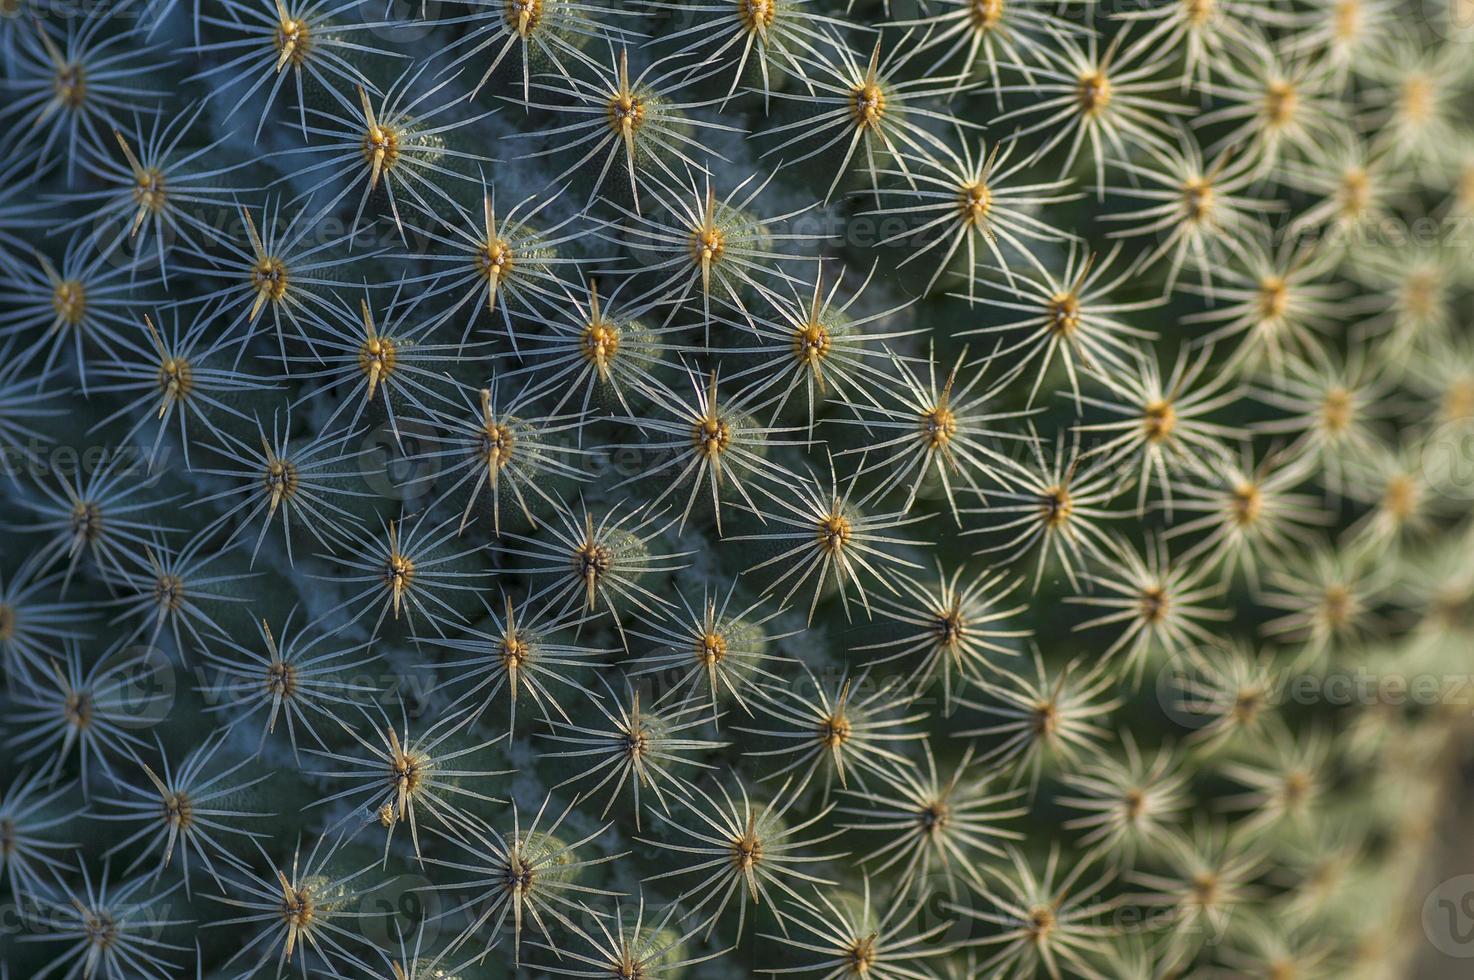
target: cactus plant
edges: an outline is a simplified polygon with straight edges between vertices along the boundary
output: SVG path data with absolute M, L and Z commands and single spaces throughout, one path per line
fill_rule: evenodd
M 609 0 L 425 0 L 109 0 L 84 6 L 20 0 L 0 22 L 8 161 L 0 171 L 0 742 L 1 974 L 32 978 L 719 978 L 782 975 L 879 980 L 1409 976 L 1437 826 L 1471 739 L 1464 654 L 1474 633 L 1474 426 L 1471 72 L 1466 4 L 1401 0 Z

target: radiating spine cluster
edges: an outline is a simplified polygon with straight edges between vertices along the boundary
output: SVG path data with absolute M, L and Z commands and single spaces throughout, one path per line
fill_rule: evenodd
M 0 171 L 0 740 L 13 763 L 0 782 L 0 900 L 18 911 L 0 935 L 0 958 L 13 976 L 127 978 L 611 976 L 653 978 L 795 975 L 858 979 L 1407 976 L 1437 814 L 1453 796 L 1447 758 L 1470 738 L 1464 654 L 1474 629 L 1470 448 L 1474 443 L 1473 73 L 1464 5 L 1393 0 L 1157 0 L 1122 11 L 1095 0 L 699 0 L 695 2 L 132 0 L 68 11 L 27 0 L 0 25 L 9 161 Z

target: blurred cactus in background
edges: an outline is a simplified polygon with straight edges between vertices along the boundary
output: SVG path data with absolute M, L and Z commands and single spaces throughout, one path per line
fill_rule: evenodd
M 0 743 L 0 960 L 10 978 L 738 978 L 1410 978 L 1426 897 L 1439 886 L 1435 832 L 1474 740 L 1474 124 L 1474 5 L 1456 0 L 413 0 L 15 0 L 0 12 L 6 158 L 0 168 Z

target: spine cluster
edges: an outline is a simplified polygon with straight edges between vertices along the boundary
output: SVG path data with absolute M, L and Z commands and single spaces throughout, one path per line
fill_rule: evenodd
M 105 0 L 89 5 L 22 0 L 0 23 L 0 279 L 0 905 L 0 975 L 73 980 L 298 977 L 470 980 L 518 975 L 665 980 L 785 975 L 861 980 L 1412 977 L 1424 898 L 1450 874 L 1430 862 L 1459 757 L 1472 743 L 1468 650 L 1474 635 L 1474 5 L 1464 0 L 468 0 Z

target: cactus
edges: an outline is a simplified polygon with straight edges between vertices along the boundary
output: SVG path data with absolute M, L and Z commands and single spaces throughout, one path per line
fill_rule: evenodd
M 1464 651 L 1474 634 L 1474 541 L 1467 456 L 1474 442 L 1473 74 L 1467 4 L 1452 0 L 692 0 L 426 0 L 112 0 L 80 6 L 20 0 L 0 23 L 7 160 L 0 172 L 0 742 L 0 975 L 108 980 L 592 976 L 669 980 L 784 975 L 871 980 L 1413 976 L 1423 898 L 1439 883 L 1434 818 L 1458 802 L 1455 761 L 1471 747 Z

